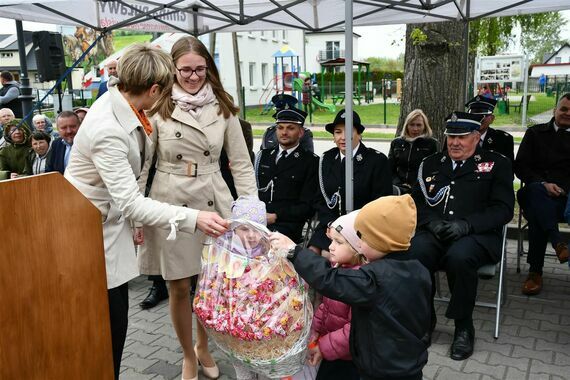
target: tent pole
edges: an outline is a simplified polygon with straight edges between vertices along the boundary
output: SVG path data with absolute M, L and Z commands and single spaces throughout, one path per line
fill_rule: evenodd
M 17 33 L 18 49 L 19 58 L 21 70 L 20 73 L 20 81 L 21 85 L 19 98 L 21 102 L 22 114 L 24 117 L 24 121 L 30 125 L 32 113 L 34 96 L 32 94 L 32 89 L 30 86 L 30 81 L 28 75 L 27 61 L 24 38 L 23 28 L 21 20 L 15 20 Z
M 353 159 L 352 139 L 353 121 L 353 4 L 352 0 L 345 1 L 345 117 L 345 139 L 346 145 L 345 174 L 345 207 L 347 213 L 353 210 L 354 206 L 353 197 L 353 167 L 352 163 Z
M 471 6 L 470 0 L 466 0 L 466 17 L 464 21 L 465 25 L 463 38 L 464 44 L 464 49 L 463 53 L 464 61 L 464 82 L 465 86 L 463 104 L 465 104 L 471 97 L 469 93 L 469 77 L 470 79 L 469 72 L 469 28 L 470 8 L 470 4 Z

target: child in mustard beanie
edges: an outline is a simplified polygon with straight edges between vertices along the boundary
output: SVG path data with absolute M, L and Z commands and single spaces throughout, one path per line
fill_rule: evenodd
M 303 279 L 326 297 L 346 303 L 352 307 L 352 314 L 350 334 L 350 353 L 362 380 L 422 380 L 422 369 L 427 362 L 429 339 L 431 291 L 430 274 L 418 260 L 407 260 L 405 253 L 416 228 L 416 207 L 410 195 L 382 197 L 364 206 L 357 215 L 354 224 L 357 235 L 361 238 L 360 251 L 369 262 L 358 269 L 334 268 L 327 259 L 299 246 L 282 234 L 272 233 L 270 238 L 275 249 L 288 252 L 287 256 Z

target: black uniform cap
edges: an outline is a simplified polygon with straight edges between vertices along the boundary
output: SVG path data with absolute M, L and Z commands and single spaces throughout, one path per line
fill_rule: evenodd
M 325 125 L 325 129 L 330 133 L 334 133 L 334 128 L 339 124 L 345 124 L 345 110 L 340 110 L 337 114 L 333 122 Z M 357 131 L 361 135 L 365 128 L 361 123 L 361 120 L 358 114 L 353 110 L 353 126 Z
M 485 115 L 483 114 L 474 114 L 456 111 L 450 114 L 446 119 L 446 124 L 445 135 L 465 135 L 480 129 L 481 123 Z
M 468 101 L 465 105 L 468 109 L 468 112 L 472 114 L 492 114 L 497 104 L 497 100 L 490 98 L 478 95 Z
M 288 109 L 284 109 L 277 112 L 276 117 L 276 123 L 292 123 L 300 125 L 298 126 L 303 126 L 307 113 L 301 110 L 294 108 L 290 108 Z

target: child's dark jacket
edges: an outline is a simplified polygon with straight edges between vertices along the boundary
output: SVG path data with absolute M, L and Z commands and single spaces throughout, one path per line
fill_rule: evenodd
M 353 361 L 364 379 L 392 379 L 418 376 L 427 361 L 428 335 L 430 323 L 431 282 L 429 272 L 418 260 L 405 260 L 405 253 L 393 253 L 380 260 L 364 265 L 358 269 L 332 268 L 328 261 L 309 250 L 297 248 L 295 257 L 291 259 L 297 271 L 310 285 L 325 296 L 352 305 L 352 315 L 350 335 L 350 351 Z

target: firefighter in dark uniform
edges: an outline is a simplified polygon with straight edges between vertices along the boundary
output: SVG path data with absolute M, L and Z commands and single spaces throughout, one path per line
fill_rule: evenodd
M 280 110 L 276 115 L 276 135 L 279 145 L 274 148 L 262 149 L 256 158 L 255 167 L 259 198 L 266 204 L 268 228 L 273 231 L 278 231 L 298 243 L 302 238 L 302 230 L 305 223 L 314 213 L 313 203 L 318 190 L 317 173 L 318 157 L 300 146 L 300 141 L 305 132 L 304 123 L 307 114 L 303 111 L 293 108 Z
M 513 217 L 514 199 L 511 162 L 501 154 L 483 149 L 478 145 L 480 137 L 479 128 L 484 115 L 455 112 L 449 116 L 446 122 L 447 150 L 425 158 L 418 171 L 418 183 L 414 186 L 412 194 L 417 204 L 417 232 L 411 242 L 408 258 L 419 260 L 433 274 L 438 270 L 446 270 L 451 296 L 445 317 L 455 319 L 455 332 L 450 355 L 453 360 L 464 360 L 473 353 L 474 331 L 472 316 L 476 296 L 478 279 L 477 270 L 484 265 L 500 261 L 502 229 Z M 432 306 L 432 330 L 435 326 L 435 313 Z
M 321 255 L 323 250 L 328 252 L 328 248 L 331 242 L 326 233 L 328 224 L 346 213 L 345 184 L 345 111 L 341 110 L 336 116 L 333 122 L 325 126 L 326 130 L 333 135 L 336 147 L 325 152 L 320 160 L 318 173 L 320 192 L 320 199 L 317 205 L 318 209 L 319 223 L 309 243 L 310 248 Z M 390 168 L 387 157 L 383 154 L 371 148 L 366 147 L 361 141 L 361 135 L 365 128 L 362 124 L 358 114 L 353 111 L 353 130 L 352 134 L 353 162 L 353 201 L 354 209 L 359 209 L 369 202 L 386 195 L 392 195 L 392 182 Z
M 280 110 L 294 108 L 298 102 L 294 96 L 282 93 L 273 96 L 271 101 L 275 105 L 276 112 L 273 116 L 275 119 L 277 114 Z M 274 124 L 267 128 L 262 137 L 261 149 L 275 148 L 278 146 L 277 131 L 276 132 L 277 125 Z M 309 128 L 304 128 L 304 133 L 300 141 L 301 147 L 307 151 L 314 152 L 313 135 Z
M 491 128 L 490 126 L 495 119 L 493 113 L 497 103 L 497 100 L 481 96 L 475 96 L 464 105 L 468 108 L 468 112 L 472 114 L 485 115 L 481 123 L 480 134 L 481 132 L 480 146 L 486 150 L 491 150 L 500 153 L 514 162 L 514 143 L 513 136 L 509 133 Z

